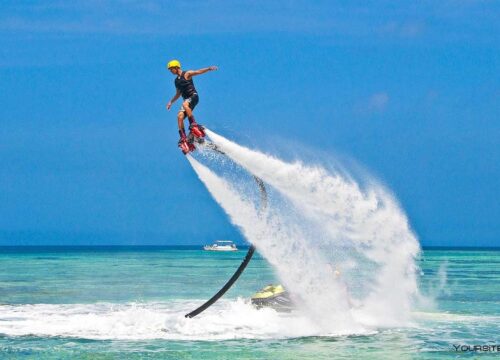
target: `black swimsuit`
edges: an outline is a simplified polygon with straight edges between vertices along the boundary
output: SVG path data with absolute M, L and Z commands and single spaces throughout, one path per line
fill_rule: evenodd
M 199 100 L 198 95 L 195 88 L 194 83 L 192 78 L 188 80 L 184 77 L 185 71 L 180 74 L 181 75 L 176 77 L 174 82 L 176 89 L 180 91 L 183 99 L 188 100 L 190 109 L 194 109 Z

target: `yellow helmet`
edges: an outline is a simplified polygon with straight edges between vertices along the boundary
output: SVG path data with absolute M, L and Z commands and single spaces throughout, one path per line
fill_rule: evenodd
M 180 62 L 177 60 L 172 60 L 168 62 L 167 67 L 169 69 L 175 67 L 179 67 L 180 69 L 181 65 Z

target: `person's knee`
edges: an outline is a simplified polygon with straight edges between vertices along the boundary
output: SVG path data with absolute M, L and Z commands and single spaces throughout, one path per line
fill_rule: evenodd
M 182 122 L 183 121 L 185 116 L 183 112 L 179 112 L 177 117 L 179 122 Z

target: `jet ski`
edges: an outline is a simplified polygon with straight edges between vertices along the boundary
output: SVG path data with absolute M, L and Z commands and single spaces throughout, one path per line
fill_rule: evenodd
M 266 286 L 262 289 L 254 294 L 251 298 L 251 303 L 260 310 L 260 308 L 269 307 L 275 309 L 276 311 L 287 312 L 291 311 L 293 308 L 293 304 L 290 298 L 288 293 L 281 284 L 273 285 L 272 284 Z

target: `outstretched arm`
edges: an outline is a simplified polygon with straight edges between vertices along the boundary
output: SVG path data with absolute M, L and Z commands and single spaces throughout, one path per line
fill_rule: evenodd
M 197 70 L 192 70 L 186 71 L 185 76 L 188 80 L 192 77 L 198 75 L 203 74 L 209 71 L 213 71 L 218 70 L 218 67 L 216 66 L 209 66 L 211 67 L 204 68 Z
M 167 110 L 170 110 L 171 107 L 174 102 L 180 97 L 181 93 L 177 88 L 176 93 L 173 98 L 169 101 L 166 107 L 167 107 Z

